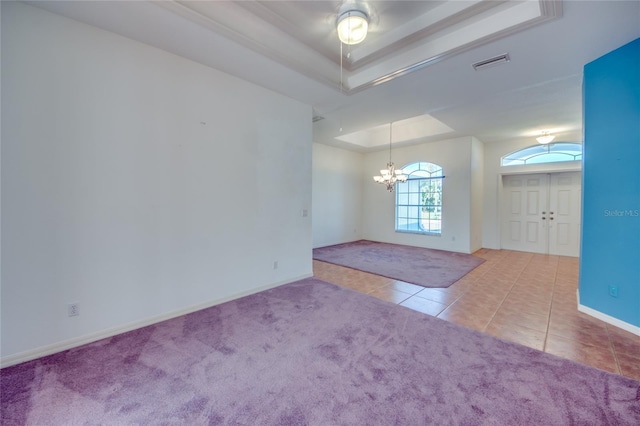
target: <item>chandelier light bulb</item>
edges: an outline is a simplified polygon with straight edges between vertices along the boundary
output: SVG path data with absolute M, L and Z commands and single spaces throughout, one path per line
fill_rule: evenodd
M 554 135 L 550 135 L 548 131 L 544 131 L 542 136 L 536 138 L 537 141 L 541 144 L 548 144 L 553 141 L 555 137 Z

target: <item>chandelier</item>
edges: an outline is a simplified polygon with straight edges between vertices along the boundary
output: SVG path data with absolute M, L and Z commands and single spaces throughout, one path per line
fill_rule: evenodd
M 393 192 L 395 187 L 396 182 L 406 182 L 408 177 L 409 176 L 405 175 L 402 169 L 395 169 L 394 163 L 391 160 L 392 129 L 392 123 L 390 123 L 389 150 L 389 161 L 387 164 L 387 168 L 380 170 L 380 175 L 372 177 L 376 183 L 387 185 L 386 188 L 389 192 Z

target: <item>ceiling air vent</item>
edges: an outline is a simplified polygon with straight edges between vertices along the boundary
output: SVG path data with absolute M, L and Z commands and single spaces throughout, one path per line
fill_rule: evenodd
M 508 53 L 477 62 L 471 65 L 476 71 L 492 66 L 508 62 L 511 60 Z
M 324 119 L 324 117 L 317 115 L 312 117 L 312 122 L 315 123 Z

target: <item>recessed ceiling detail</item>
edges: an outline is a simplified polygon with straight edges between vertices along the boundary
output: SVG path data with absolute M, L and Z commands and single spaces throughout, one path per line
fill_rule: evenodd
M 166 1 L 154 3 L 211 30 L 219 33 L 259 53 L 275 60 L 335 89 L 339 88 L 342 80 L 343 92 L 348 94 L 381 84 L 425 67 L 448 57 L 562 16 L 562 2 L 553 0 L 501 1 L 470 0 L 437 2 L 426 1 L 412 2 L 386 1 L 358 2 L 366 6 L 370 22 L 367 38 L 363 43 L 343 48 L 344 77 L 340 79 L 340 49 L 335 25 L 343 1 L 268 1 L 234 2 Z
M 638 17 L 640 3 L 627 1 L 495 0 L 372 1 L 364 0 L 249 1 L 238 0 L 148 1 L 55 1 L 23 0 L 28 4 L 163 50 L 312 106 L 312 115 L 325 117 L 313 123 L 313 142 L 358 152 L 384 150 L 388 143 L 388 124 L 383 125 L 377 142 L 367 129 L 364 137 L 356 132 L 392 122 L 396 146 L 472 137 L 486 144 L 525 139 L 531 142 L 544 128 L 563 141 L 582 140 L 582 71 L 585 64 L 639 37 Z M 369 18 L 368 35 L 361 44 L 343 47 L 342 57 L 336 30 L 337 19 L 346 1 L 357 3 Z M 401 119 L 427 114 L 454 131 L 422 131 L 419 136 L 402 136 Z M 513 60 L 507 65 L 476 73 L 470 65 L 508 52 Z M 344 90 L 340 89 L 340 60 L 344 63 Z
M 412 142 L 418 142 L 430 136 L 443 135 L 454 131 L 453 129 L 428 114 L 419 116 L 393 122 L 393 135 L 392 144 L 406 145 Z M 386 147 L 389 143 L 389 126 L 392 125 L 388 123 L 382 125 L 336 137 L 338 140 L 369 149 L 372 148 Z

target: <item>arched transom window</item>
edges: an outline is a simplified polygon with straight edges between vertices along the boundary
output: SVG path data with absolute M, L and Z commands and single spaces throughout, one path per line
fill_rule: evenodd
M 425 162 L 416 162 L 405 166 L 401 168 L 408 177 L 407 181 L 403 183 L 397 183 L 396 194 L 396 231 L 405 232 L 440 235 L 442 231 L 442 192 L 443 174 L 442 167 L 436 164 Z
M 535 164 L 570 161 L 580 161 L 582 158 L 582 145 L 578 143 L 560 142 L 550 144 L 531 146 L 511 153 L 501 158 L 501 166 L 509 166 L 529 164 Z

